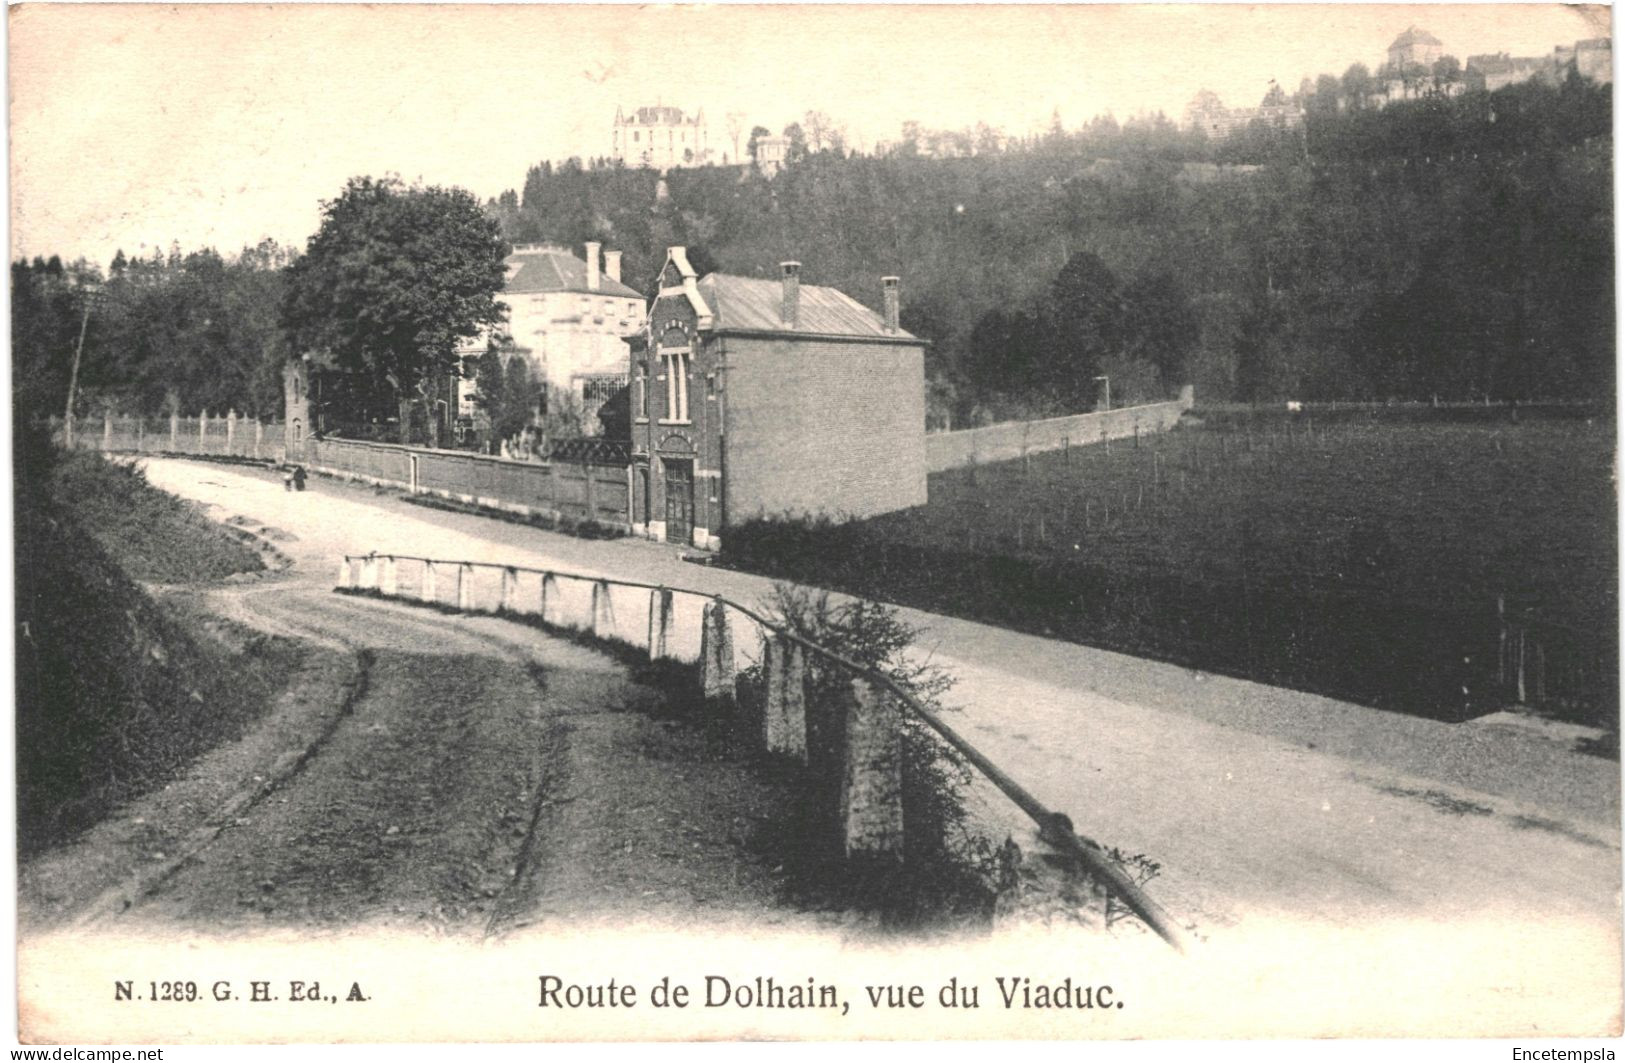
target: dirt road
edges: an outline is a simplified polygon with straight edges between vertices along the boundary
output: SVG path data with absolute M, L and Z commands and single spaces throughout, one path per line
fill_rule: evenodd
M 744 924 L 780 925 L 803 918 L 777 904 L 781 883 L 754 842 L 753 829 L 780 794 L 708 744 L 697 730 L 649 715 L 661 693 L 635 679 L 626 665 L 594 650 L 495 618 L 450 617 L 374 600 L 336 596 L 312 570 L 296 533 L 276 533 L 296 564 L 276 577 L 217 586 L 203 592 L 211 609 L 246 626 L 319 646 L 325 688 L 284 699 L 253 733 L 206 756 L 187 776 L 131 805 L 80 840 L 33 863 L 20 876 L 21 916 L 25 925 L 187 926 L 211 934 L 366 929 L 480 937 L 542 922 L 612 913 L 619 919 L 687 920 L 699 913 Z M 347 696 L 338 697 L 339 660 L 355 661 Z
M 1375 953 L 1370 975 L 1424 987 L 1428 996 L 1497 994 L 1532 981 L 1525 956 L 1542 941 L 1564 940 L 1563 979 L 1541 983 L 1554 999 L 1617 1011 L 1620 952 L 1619 766 L 1578 752 L 1566 738 L 1513 722 L 1451 726 L 907 610 L 904 617 L 928 630 L 923 647 L 958 677 L 952 719 L 979 746 L 1049 804 L 1069 813 L 1083 833 L 1162 864 L 1152 894 L 1218 948 L 1285 935 L 1307 964 L 1352 933 Z M 762 601 L 770 583 L 748 575 L 681 563 L 675 549 L 637 541 L 588 542 L 470 516 L 422 509 L 381 492 L 314 479 L 308 493 L 287 495 L 269 475 L 177 461 L 150 461 L 152 482 L 184 496 L 290 530 L 299 540 L 283 546 L 309 571 L 334 572 L 344 552 L 384 551 L 601 573 Z M 994 796 L 985 805 L 1021 840 L 1030 838 L 1020 817 Z M 1424 959 L 1410 943 L 1426 941 Z

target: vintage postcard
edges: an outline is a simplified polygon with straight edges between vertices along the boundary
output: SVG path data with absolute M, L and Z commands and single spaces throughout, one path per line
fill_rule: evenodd
M 1621 1031 L 1621 843 L 1612 9 L 1582 5 L 185 5 L 24 3 L 9 8 L 17 1040 L 28 1045 L 657 1041 L 1617 1038 Z

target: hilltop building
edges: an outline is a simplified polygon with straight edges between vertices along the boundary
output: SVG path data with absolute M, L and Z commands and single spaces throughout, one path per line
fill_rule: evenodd
M 1442 42 L 1428 31 L 1411 26 L 1394 40 L 1387 49 L 1388 65 L 1391 70 L 1400 72 L 1419 67 L 1429 71 L 1443 53 Z
M 1186 107 L 1183 124 L 1186 129 L 1202 131 L 1209 139 L 1223 140 L 1246 128 L 1255 120 L 1271 128 L 1280 130 L 1300 128 L 1304 120 L 1304 112 L 1300 102 L 1287 96 L 1273 83 L 1257 108 L 1227 108 L 1217 94 L 1207 89 L 1201 89 Z
M 1600 84 L 1612 84 L 1612 51 L 1610 38 L 1597 38 L 1578 41 L 1572 46 L 1557 45 L 1550 56 L 1514 57 L 1506 53 L 1470 56 L 1467 63 L 1468 75 L 1490 92 L 1509 85 L 1538 80 L 1560 85 L 1572 72 Z
M 801 284 L 799 263 L 784 262 L 778 281 L 714 273 L 699 279 L 681 247 L 672 247 L 662 269 L 645 331 L 631 340 L 633 534 L 716 550 L 729 525 L 761 515 L 868 516 L 926 503 L 923 341 L 900 328 L 898 278 L 881 278 L 884 313 L 876 313 L 834 288 Z
M 785 166 L 790 143 L 789 137 L 781 136 L 758 137 L 754 140 L 756 151 L 755 160 L 757 168 L 762 174 L 770 176 L 780 172 Z
M 707 124 L 702 109 L 691 118 L 678 108 L 658 105 L 638 108 L 628 114 L 618 106 L 612 127 L 610 156 L 630 167 L 648 167 L 663 171 L 674 168 L 705 165 L 711 161 Z
M 506 282 L 497 299 L 509 309 L 508 332 L 514 343 L 514 356 L 526 357 L 533 378 L 545 379 L 551 402 L 564 395 L 581 406 L 585 430 L 589 435 L 598 432 L 597 409 L 627 382 L 627 345 L 623 337 L 643 326 L 645 299 L 620 280 L 621 251 L 602 252 L 599 242 L 588 242 L 582 259 L 561 247 L 542 244 L 517 245 L 505 261 Z M 459 389 L 459 416 L 474 417 L 475 381 L 463 379 Z M 486 347 L 482 337 L 462 353 L 477 357 Z

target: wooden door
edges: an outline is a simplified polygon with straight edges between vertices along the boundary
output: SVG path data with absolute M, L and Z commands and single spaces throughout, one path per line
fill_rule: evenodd
M 689 459 L 667 459 L 662 459 L 665 473 L 666 541 L 688 544 L 692 542 L 694 512 L 694 488 L 693 461 Z

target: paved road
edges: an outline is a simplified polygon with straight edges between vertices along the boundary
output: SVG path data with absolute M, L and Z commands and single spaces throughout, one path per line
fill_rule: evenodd
M 1356 934 L 1369 945 L 1379 929 L 1395 942 L 1426 939 L 1425 956 L 1405 951 L 1404 978 L 1435 988 L 1461 983 L 1489 992 L 1530 992 L 1522 957 L 1532 941 L 1563 942 L 1562 978 L 1542 982 L 1542 993 L 1573 1005 L 1618 1010 L 1620 951 L 1619 764 L 1575 752 L 1558 737 L 1518 725 L 1442 724 L 904 609 L 905 617 L 926 631 L 920 645 L 957 676 L 953 718 L 968 737 L 1048 804 L 1070 814 L 1081 832 L 1129 853 L 1143 853 L 1163 865 L 1150 890 L 1171 912 L 1217 944 Z M 150 460 L 147 472 L 157 486 L 292 533 L 283 547 L 312 578 L 331 579 L 344 552 L 378 551 L 508 563 L 638 579 L 762 602 L 771 584 L 757 577 L 684 563 L 675 548 L 638 541 L 593 542 L 415 505 L 370 489 L 316 480 L 305 494 L 287 494 L 276 479 L 260 472 L 172 460 Z M 1022 832 L 1020 817 L 997 805 L 1012 831 Z M 1373 947 L 1389 963 L 1400 955 Z

